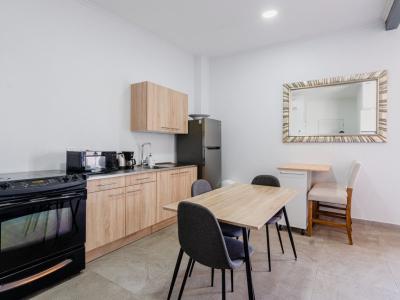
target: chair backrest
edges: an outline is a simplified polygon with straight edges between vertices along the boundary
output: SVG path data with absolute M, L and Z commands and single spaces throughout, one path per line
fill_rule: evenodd
M 272 186 L 276 187 L 280 187 L 280 184 L 279 179 L 274 176 L 270 175 L 258 175 L 252 180 L 252 184 L 259 185 Z
M 192 259 L 208 267 L 220 269 L 227 269 L 231 268 L 232 263 L 229 257 L 226 246 L 225 241 L 218 222 L 214 215 L 206 208 L 198 204 L 185 201 L 181 201 L 178 206 L 178 234 L 181 247 Z
M 211 184 L 206 180 L 202 179 L 198 179 L 200 180 L 196 180 L 192 185 L 191 189 L 191 193 L 192 197 L 208 192 L 212 190 Z
M 360 162 L 356 161 L 353 161 L 348 173 L 347 188 L 349 188 L 353 189 L 357 178 L 360 170 L 361 166 Z

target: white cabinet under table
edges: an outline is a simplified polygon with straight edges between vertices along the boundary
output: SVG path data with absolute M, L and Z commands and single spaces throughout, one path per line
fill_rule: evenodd
M 278 167 L 280 183 L 282 187 L 286 187 L 295 188 L 298 192 L 297 196 L 290 202 L 286 206 L 287 211 L 289 218 L 291 227 L 294 227 L 302 230 L 302 234 L 307 227 L 307 195 L 312 185 L 312 172 L 327 172 L 331 169 L 330 165 L 310 164 L 287 164 Z M 285 225 L 284 220 L 280 220 L 280 225 Z

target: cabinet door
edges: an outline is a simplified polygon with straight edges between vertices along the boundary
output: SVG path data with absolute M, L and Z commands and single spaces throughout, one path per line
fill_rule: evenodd
M 282 187 L 292 188 L 296 189 L 298 193 L 295 198 L 290 201 L 286 206 L 287 213 L 289 218 L 291 227 L 302 229 L 306 230 L 307 226 L 307 195 L 308 191 L 309 183 L 311 177 L 309 173 L 305 171 L 280 171 L 279 178 Z M 284 219 L 280 220 L 280 225 L 285 225 Z
M 110 190 L 92 193 L 88 193 L 87 206 L 86 229 L 86 252 L 112 242 L 125 236 L 125 188 L 119 188 Z
M 139 184 L 127 187 L 126 190 L 126 235 L 132 234 L 140 230 L 153 225 L 156 223 L 157 203 L 157 187 L 156 182 L 149 182 L 147 183 Z
M 184 200 L 190 198 L 191 196 L 191 187 L 193 183 L 197 178 L 197 168 L 195 167 L 191 167 L 189 168 L 184 168 L 180 170 L 180 178 L 181 182 L 179 188 L 180 186 L 180 192 L 178 201 Z
M 147 129 L 150 131 L 162 131 L 169 132 L 170 114 L 170 100 L 168 92 L 168 88 L 161 86 L 148 82 L 147 85 Z
M 166 171 L 158 172 L 157 176 L 157 208 L 158 214 L 157 212 L 158 219 L 157 217 L 157 222 L 159 222 L 172 217 L 176 214 L 173 212 L 167 211 L 163 209 L 164 205 L 178 201 L 180 196 L 180 185 L 181 181 L 180 178 L 180 170 L 172 170 L 170 171 Z
M 169 127 L 171 132 L 178 133 L 188 133 L 188 102 L 187 95 L 173 90 L 169 90 L 170 111 L 169 120 Z

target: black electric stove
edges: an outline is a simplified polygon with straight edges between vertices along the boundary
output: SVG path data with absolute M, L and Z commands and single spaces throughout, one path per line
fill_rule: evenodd
M 85 266 L 85 248 L 86 200 L 87 196 L 85 175 L 67 174 L 62 171 L 42 171 L 37 172 L 4 174 L 0 174 L 0 298 L 9 299 L 20 298 L 81 271 Z

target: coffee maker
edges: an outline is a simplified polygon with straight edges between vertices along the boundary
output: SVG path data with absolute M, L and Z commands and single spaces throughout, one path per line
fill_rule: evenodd
M 136 164 L 136 161 L 134 157 L 134 152 L 132 151 L 126 151 L 122 152 L 125 158 L 126 164 L 126 168 L 129 169 L 133 169 Z

